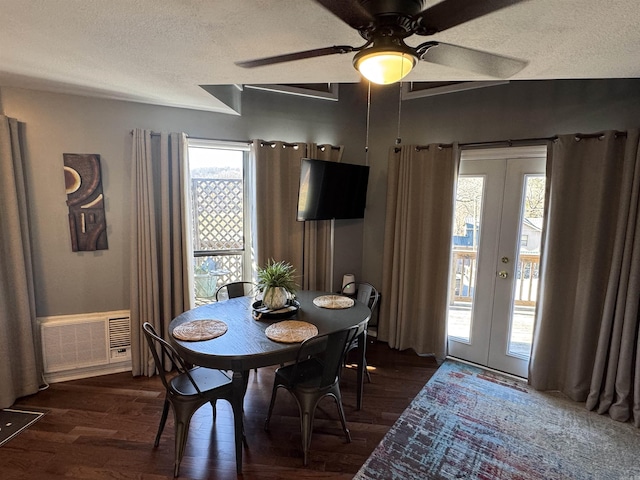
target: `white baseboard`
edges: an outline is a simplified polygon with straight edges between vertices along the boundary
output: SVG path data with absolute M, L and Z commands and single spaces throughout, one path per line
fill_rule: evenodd
M 91 367 L 43 374 L 45 381 L 50 384 L 86 378 L 103 375 L 132 371 L 131 362 L 124 362 L 120 365 L 116 364 L 105 366 Z

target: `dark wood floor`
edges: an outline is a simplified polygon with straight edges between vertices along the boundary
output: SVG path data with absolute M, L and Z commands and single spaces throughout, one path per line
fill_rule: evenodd
M 297 405 L 286 391 L 279 392 L 269 434 L 262 429 L 272 387 L 273 367 L 251 372 L 245 404 L 245 428 L 249 444 L 243 451 L 243 475 L 236 477 L 232 416 L 229 405 L 223 401 L 218 402 L 218 420 L 212 425 L 210 406 L 205 405 L 193 417 L 181 470 L 181 478 L 210 479 L 352 478 L 390 427 L 438 367 L 432 358 L 419 357 L 411 352 L 398 352 L 379 342 L 369 342 L 367 355 L 373 383 L 365 383 L 363 410 L 355 410 L 356 373 L 353 369 L 346 370 L 341 381 L 344 407 L 353 442 L 347 445 L 341 429 L 334 403 L 325 397 L 317 411 L 308 467 L 303 467 Z M 154 449 L 153 444 L 163 403 L 164 390 L 158 378 L 131 377 L 130 372 L 54 384 L 49 389 L 18 401 L 15 406 L 46 410 L 47 414 L 27 430 L 0 448 L 0 476 L 3 480 L 24 479 L 172 479 L 174 450 L 172 417 L 168 422 L 159 447 Z

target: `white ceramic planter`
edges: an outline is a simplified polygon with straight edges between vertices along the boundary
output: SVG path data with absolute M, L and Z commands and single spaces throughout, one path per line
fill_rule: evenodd
M 286 305 L 288 298 L 288 293 L 286 289 L 282 287 L 270 287 L 265 290 L 263 298 L 263 304 L 268 308 L 272 310 L 282 308 Z

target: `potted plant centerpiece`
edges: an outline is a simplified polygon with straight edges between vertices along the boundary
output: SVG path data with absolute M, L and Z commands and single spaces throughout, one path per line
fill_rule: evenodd
M 294 278 L 295 270 L 292 265 L 284 261 L 280 261 L 276 262 L 272 259 L 267 262 L 266 266 L 258 269 L 257 275 L 258 285 L 263 294 L 263 305 L 272 310 L 282 308 L 286 305 L 290 295 L 294 294 L 297 288 Z

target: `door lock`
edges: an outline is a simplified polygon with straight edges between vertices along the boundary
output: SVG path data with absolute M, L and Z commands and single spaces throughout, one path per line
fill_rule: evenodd
M 508 277 L 508 272 L 504 270 L 498 273 L 498 276 L 503 279 L 509 278 Z
M 505 256 L 501 258 L 502 263 L 506 264 L 509 263 L 509 258 Z

